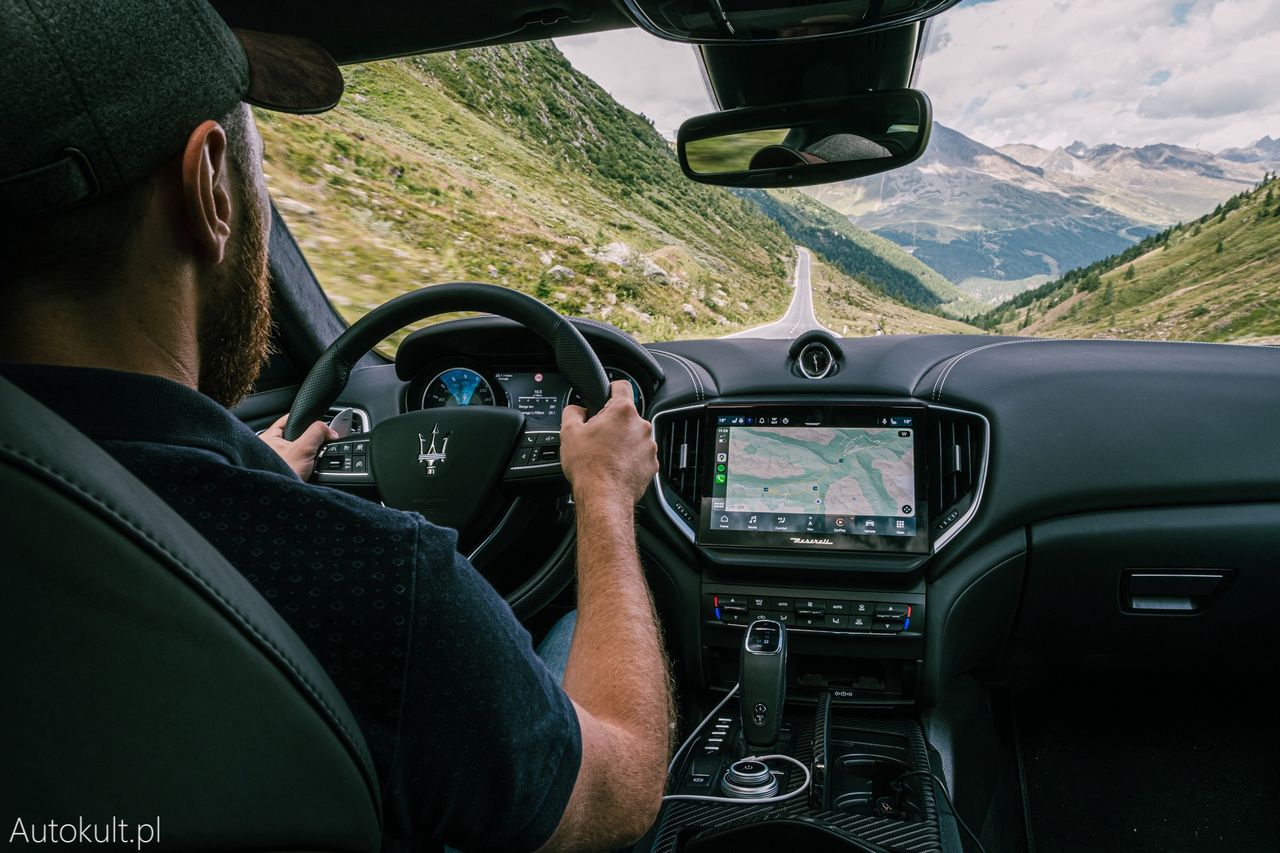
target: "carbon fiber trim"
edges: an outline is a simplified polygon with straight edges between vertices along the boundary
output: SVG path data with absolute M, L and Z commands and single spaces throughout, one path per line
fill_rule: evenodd
M 923 820 L 908 822 L 836 811 L 823 811 L 812 808 L 807 797 L 784 803 L 761 806 L 690 802 L 669 802 L 661 811 L 651 853 L 677 853 L 692 834 L 705 829 L 726 829 L 787 817 L 802 817 L 818 820 L 890 849 L 915 853 L 943 853 L 937 807 L 931 785 L 922 785 L 925 816 Z M 830 709 L 830 720 L 836 725 L 895 735 L 909 741 L 913 768 L 929 768 L 925 743 L 919 724 L 915 719 L 874 717 L 834 707 Z M 814 758 L 815 715 L 792 721 L 796 759 L 811 764 Z M 797 768 L 787 771 L 786 790 L 793 790 L 801 785 L 804 777 Z
M 827 750 L 829 725 L 831 710 L 831 693 L 822 693 L 819 698 L 815 718 L 815 725 L 811 740 L 813 753 L 812 761 L 810 766 L 812 777 L 809 799 L 811 807 L 816 810 L 821 810 L 826 799 L 824 799 L 827 773 Z

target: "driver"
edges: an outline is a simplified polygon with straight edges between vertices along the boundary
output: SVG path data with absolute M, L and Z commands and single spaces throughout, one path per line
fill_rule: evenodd
M 332 107 L 341 93 L 341 76 L 329 56 L 309 41 L 230 30 L 204 0 L 0 0 L 0 91 L 0 258 L 3 262 L 0 373 L 83 431 L 166 501 L 248 578 L 308 645 L 346 698 L 372 752 L 382 791 L 388 849 L 602 849 L 630 844 L 646 831 L 660 807 L 672 721 L 668 676 L 655 615 L 637 555 L 632 509 L 657 470 L 651 427 L 637 415 L 627 383 L 615 383 L 607 406 L 588 422 L 578 407 L 565 408 L 562 436 L 563 466 L 577 505 L 578 617 L 561 679 L 539 657 L 508 606 L 456 550 L 455 533 L 403 512 L 307 483 L 227 410 L 253 388 L 269 342 L 267 244 L 270 209 L 261 164 L 261 142 L 246 102 L 299 113 Z M 297 445 L 274 441 L 295 463 L 312 458 L 327 429 L 316 424 Z

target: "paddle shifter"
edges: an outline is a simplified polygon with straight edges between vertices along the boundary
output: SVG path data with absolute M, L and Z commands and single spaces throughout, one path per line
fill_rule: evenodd
M 786 691 L 786 669 L 787 647 L 785 625 L 772 619 L 752 622 L 748 627 L 741 654 L 740 681 L 740 700 L 742 733 L 749 754 L 757 754 L 772 750 L 777 743 Z

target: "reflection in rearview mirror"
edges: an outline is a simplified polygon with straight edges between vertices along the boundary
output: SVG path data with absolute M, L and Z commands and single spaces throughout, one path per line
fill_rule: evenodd
M 697 140 L 689 143 L 686 151 L 690 167 L 699 174 L 716 174 L 746 170 L 759 152 L 782 145 L 789 133 L 789 128 L 745 132 Z
M 740 109 L 691 119 L 680 128 L 678 150 L 686 175 L 698 181 L 739 186 L 794 186 L 840 180 L 881 172 L 907 164 L 924 152 L 931 120 L 928 98 L 915 90 L 900 90 L 760 108 Z

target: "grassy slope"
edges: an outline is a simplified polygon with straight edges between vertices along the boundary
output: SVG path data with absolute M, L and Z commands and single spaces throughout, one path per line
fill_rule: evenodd
M 563 312 L 605 319 L 648 340 L 726 332 L 774 319 L 786 309 L 794 252 L 787 236 L 753 206 L 727 192 L 685 180 L 668 146 L 645 119 L 623 109 L 589 79 L 575 71 L 550 43 L 529 44 L 420 57 L 346 68 L 347 90 L 342 107 L 320 118 L 260 113 L 271 192 L 325 288 L 345 316 L 352 320 L 394 295 L 428 284 L 461 279 L 496 282 L 537 295 Z M 612 242 L 635 249 L 629 262 L 618 264 L 590 256 Z M 649 261 L 671 276 L 654 278 Z M 573 276 L 549 272 L 556 264 L 568 268 Z
M 1001 332 L 1068 337 L 1117 337 L 1205 341 L 1280 342 L 1280 183 L 1273 181 L 1231 200 L 1211 214 L 1148 239 L 1133 249 L 1015 298 L 979 320 L 984 326 Z
M 680 172 L 669 146 L 644 118 L 629 112 L 569 64 L 550 43 L 532 43 L 348 67 L 344 105 L 321 118 L 260 113 L 271 192 L 326 290 L 345 317 L 352 320 L 393 296 L 419 286 L 458 279 L 491 281 L 532 293 L 566 313 L 607 320 L 647 340 L 722 334 L 776 319 L 788 306 L 794 253 L 788 236 L 755 206 L 721 189 L 688 182 Z M 904 331 L 951 330 L 947 321 L 912 311 L 830 269 L 824 284 L 850 327 L 872 329 L 880 317 L 902 318 L 889 326 Z M 595 256 L 619 242 L 633 250 L 630 260 L 619 263 Z M 654 264 L 669 274 L 655 277 Z
M 799 190 L 755 191 L 749 195 L 797 241 L 820 252 L 845 273 L 909 305 L 958 317 L 977 314 L 986 309 L 983 303 L 964 293 L 934 270 L 905 251 L 895 243 L 852 225 L 847 218 Z
M 811 279 L 815 314 L 821 323 L 833 332 L 845 336 L 872 336 L 879 331 L 885 334 L 983 334 L 982 330 L 962 322 L 916 310 L 857 283 L 816 254 L 812 263 Z

